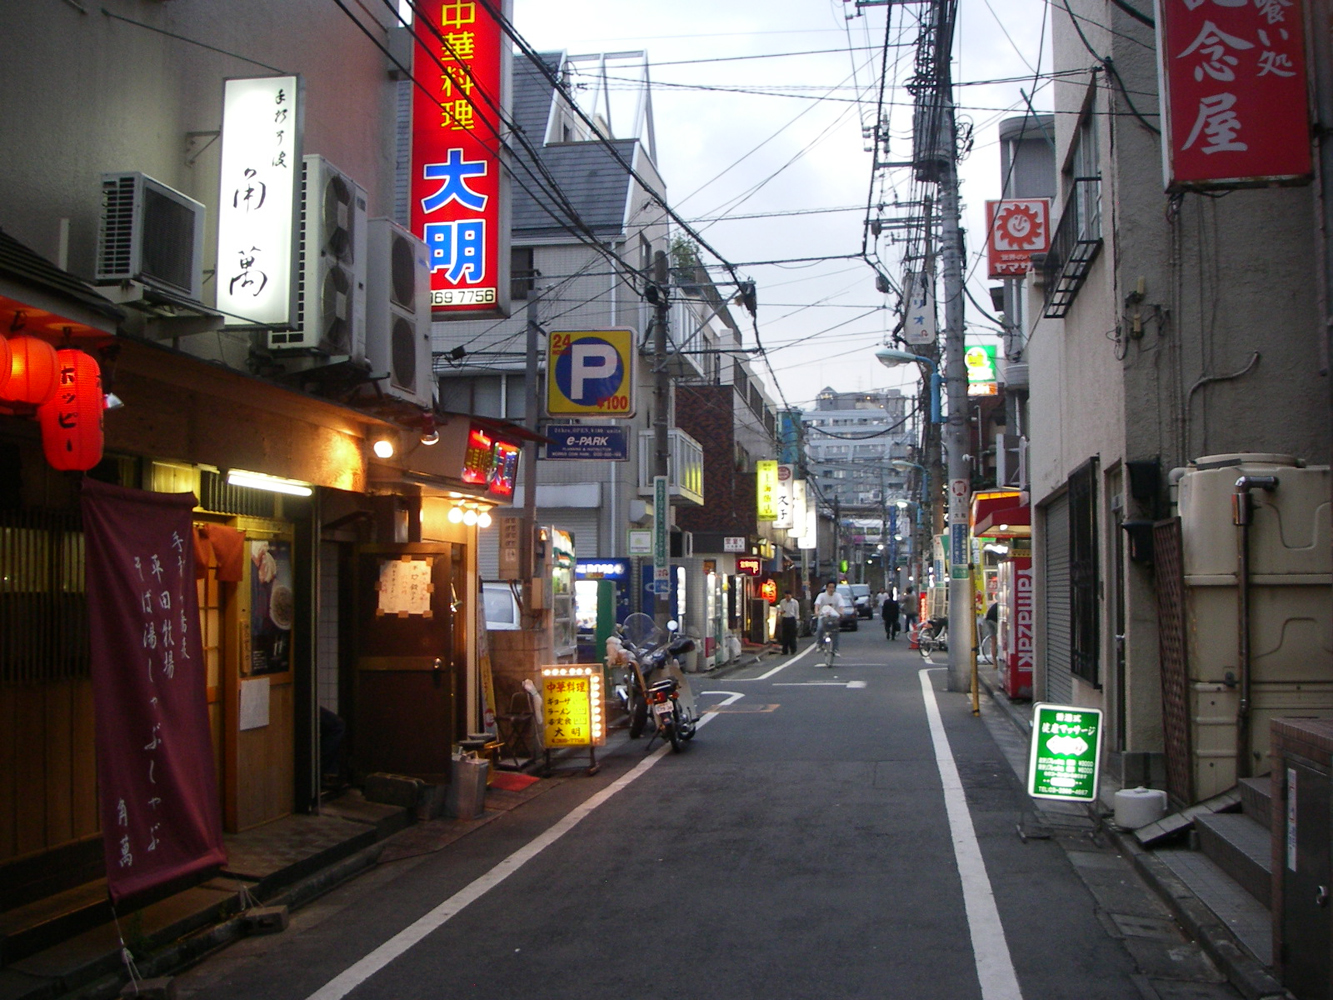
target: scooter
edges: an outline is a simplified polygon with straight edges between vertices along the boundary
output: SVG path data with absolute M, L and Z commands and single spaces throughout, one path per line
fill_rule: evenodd
M 626 660 L 624 682 L 617 686 L 617 694 L 630 719 L 629 736 L 639 738 L 652 721 L 653 733 L 645 753 L 658 736 L 670 742 L 675 752 L 680 752 L 683 742 L 693 738 L 701 716 L 687 677 L 680 668 L 677 657 L 695 648 L 693 638 L 676 636 L 677 621 L 668 622 L 665 634 L 648 615 L 634 614 L 618 629 L 619 647 L 617 654 Z

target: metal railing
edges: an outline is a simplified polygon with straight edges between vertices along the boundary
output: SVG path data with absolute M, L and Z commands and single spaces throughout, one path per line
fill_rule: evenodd
M 1101 181 L 1099 177 L 1074 178 L 1072 190 L 1065 203 L 1048 252 L 1042 266 L 1045 282 L 1044 317 L 1049 318 L 1063 318 L 1068 312 L 1102 245 Z

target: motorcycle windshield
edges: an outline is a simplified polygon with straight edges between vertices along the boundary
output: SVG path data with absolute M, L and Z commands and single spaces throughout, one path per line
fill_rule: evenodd
M 640 650 L 660 644 L 665 637 L 663 630 L 658 627 L 652 616 L 641 613 L 634 613 L 627 617 L 622 627 L 622 635 L 634 648 Z

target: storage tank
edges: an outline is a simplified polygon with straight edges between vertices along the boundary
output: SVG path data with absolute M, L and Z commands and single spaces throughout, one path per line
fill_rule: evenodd
M 1293 456 L 1269 454 L 1234 454 L 1199 458 L 1178 480 L 1178 511 L 1181 523 L 1190 701 L 1190 732 L 1195 799 L 1202 800 L 1233 787 L 1240 776 L 1268 773 L 1269 725 L 1273 717 L 1333 717 L 1333 553 L 1330 548 L 1330 468 L 1300 466 Z M 1249 723 L 1245 749 L 1238 748 L 1238 715 L 1243 691 L 1238 639 L 1238 531 L 1233 520 L 1233 500 L 1240 477 L 1275 477 L 1273 489 L 1251 489 L 1254 510 L 1249 532 Z M 1237 751 L 1249 759 L 1237 768 Z

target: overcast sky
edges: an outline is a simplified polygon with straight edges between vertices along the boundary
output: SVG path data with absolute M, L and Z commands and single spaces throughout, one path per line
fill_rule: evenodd
M 658 162 L 672 204 L 743 276 L 757 281 L 760 336 L 778 384 L 760 359 L 756 368 L 778 404 L 809 407 L 820 389 L 862 390 L 903 384 L 908 373 L 881 367 L 872 356 L 894 325 L 896 298 L 876 292 L 873 271 L 862 261 L 841 258 L 860 253 L 872 169 L 864 131 L 873 124 L 883 56 L 887 11 L 892 10 L 889 84 L 885 102 L 894 141 L 890 159 L 910 158 L 910 97 L 892 86 L 910 76 L 919 4 L 866 8 L 860 15 L 844 0 L 671 0 L 649 4 L 619 0 L 514 0 L 514 22 L 534 48 L 581 54 L 645 49 L 650 64 Z M 1049 69 L 1050 28 L 1044 0 L 961 0 L 953 76 L 959 82 L 1012 78 L 1012 82 L 959 88 L 960 116 L 974 128 L 974 148 L 960 167 L 968 242 L 971 287 L 979 302 L 988 303 L 984 265 L 975 265 L 984 226 L 984 201 L 999 194 L 998 122 L 1021 112 L 1025 90 L 1038 110 L 1050 109 L 1049 83 L 1033 79 L 1036 68 Z M 899 250 L 884 234 L 878 248 L 895 283 L 901 280 Z M 968 304 L 969 337 L 985 338 L 990 325 Z M 613 103 L 612 127 L 619 136 L 630 132 L 634 122 Z M 902 199 L 909 198 L 908 170 L 891 173 Z M 772 265 L 760 261 L 823 258 L 811 263 Z M 776 214 L 850 207 L 855 210 L 814 214 Z M 723 214 L 753 217 L 709 221 Z M 754 346 L 754 332 L 746 329 L 746 346 Z

